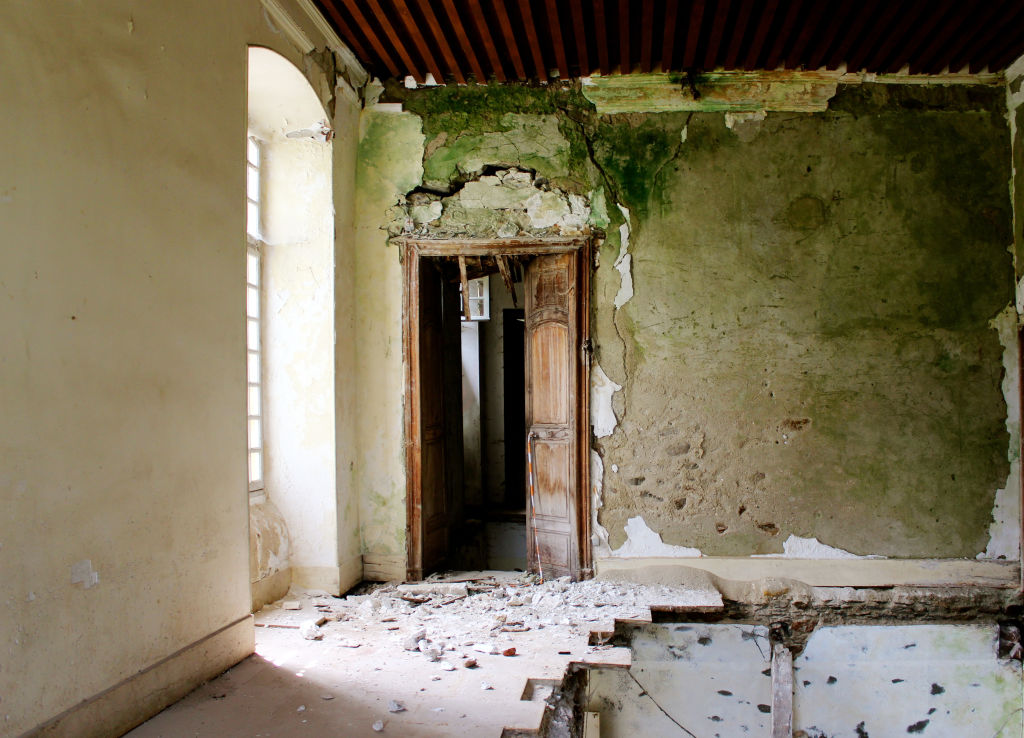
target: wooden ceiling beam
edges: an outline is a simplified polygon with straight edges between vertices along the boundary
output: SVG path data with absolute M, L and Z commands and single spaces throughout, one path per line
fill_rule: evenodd
M 736 23 L 731 32 L 732 37 L 728 47 L 723 63 L 723 67 L 727 69 L 735 69 L 735 67 L 751 13 L 754 0 L 743 0 L 738 12 Z
M 335 24 L 336 29 L 343 40 L 351 46 L 357 57 L 362 63 L 369 63 L 372 58 L 366 51 L 360 42 L 357 36 L 342 17 L 333 0 L 324 0 L 323 5 L 331 19 Z
M 827 61 L 827 68 L 834 69 L 844 62 L 848 62 L 847 53 L 861 34 L 870 18 L 876 16 L 876 11 L 881 0 L 865 0 L 864 4 L 858 11 L 853 14 L 852 21 L 844 30 L 841 36 L 840 42 L 830 54 Z M 856 71 L 848 66 L 846 70 L 851 72 Z
M 693 68 L 696 58 L 697 46 L 699 42 L 701 28 L 705 6 L 705 0 L 694 0 L 691 10 L 687 25 L 688 29 L 686 46 L 684 50 L 683 62 L 682 67 L 688 70 Z
M 440 48 L 449 70 L 458 84 L 466 84 L 466 79 L 457 61 L 446 36 L 441 27 L 431 5 L 432 0 L 419 0 L 418 6 L 423 14 L 436 42 Z
M 811 68 L 806 63 L 805 51 L 812 37 L 820 32 L 820 24 L 825 10 L 830 7 L 828 3 L 822 2 L 816 2 L 811 5 L 809 13 L 802 23 L 797 35 L 797 39 L 785 60 L 785 66 L 790 69 L 794 69 L 800 66 Z M 838 9 L 834 12 L 838 14 Z
M 905 43 L 901 43 L 899 49 L 886 65 L 886 71 L 896 72 L 909 62 L 910 58 L 916 58 L 918 52 L 925 43 L 933 38 L 937 25 L 941 29 L 940 21 L 946 20 L 944 25 L 954 22 L 953 13 L 954 4 L 949 0 L 938 0 L 935 9 L 925 14 L 926 18 L 923 24 L 913 30 L 913 36 Z
M 775 37 L 774 42 L 768 55 L 764 67 L 768 70 L 774 70 L 782 60 L 782 55 L 792 35 L 793 28 L 800 13 L 802 5 L 801 0 L 792 0 L 789 6 L 788 11 L 784 17 L 783 23 L 778 33 Z
M 391 57 L 363 14 L 356 0 L 343 0 L 346 8 L 355 22 L 366 36 L 371 45 L 392 76 L 400 77 L 400 70 Z
M 412 15 L 405 0 L 393 0 L 395 8 L 406 30 L 416 45 L 418 52 L 427 65 L 437 84 L 443 84 L 445 80 L 442 72 L 424 37 Z
M 630 0 L 619 0 L 619 41 L 620 61 L 619 66 L 620 74 L 629 74 L 632 70 L 632 64 L 630 44 Z
M 643 0 L 641 30 L 642 35 L 641 42 L 640 64 L 641 72 L 646 73 L 651 73 L 652 65 L 653 21 L 654 7 L 653 0 Z
M 809 54 L 805 65 L 806 69 L 818 69 L 824 62 L 826 55 L 834 42 L 841 27 L 845 27 L 849 10 L 855 6 L 851 5 L 847 6 L 840 6 L 832 13 L 827 27 L 818 37 L 817 42 Z
M 703 68 L 707 70 L 714 69 L 717 65 L 719 51 L 723 33 L 730 9 L 730 0 L 719 0 L 716 6 L 712 28 L 708 43 Z
M 425 71 L 412 58 L 390 19 L 384 12 L 377 0 L 363 0 L 367 5 L 383 28 L 386 36 L 392 47 L 396 52 L 410 74 L 421 85 L 425 80 Z
M 599 70 L 601 74 L 606 76 L 610 74 L 610 62 L 608 49 L 607 36 L 608 32 L 607 28 L 604 4 L 604 0 L 594 0 L 594 11 L 595 29 L 594 34 L 596 38 L 598 47 Z
M 993 31 L 1011 27 L 1009 15 L 1005 12 L 1005 8 L 999 8 L 999 3 L 992 2 L 988 4 L 988 12 L 980 12 L 971 17 L 969 30 L 964 28 L 962 23 L 959 32 L 958 37 L 942 50 L 942 56 L 949 64 L 949 72 L 956 72 L 963 68 L 972 55 L 972 51 L 977 48 L 983 48 L 987 39 L 995 35 Z M 940 64 L 936 60 L 935 65 Z
M 588 76 L 592 71 L 589 63 L 587 39 L 583 14 L 581 0 L 571 0 L 571 7 L 573 19 L 573 28 L 575 39 L 580 76 Z
M 470 42 L 463 26 L 461 20 L 458 10 L 455 8 L 453 0 L 442 0 L 448 19 L 454 29 L 462 50 L 469 62 L 472 72 L 476 75 L 476 79 L 479 84 L 487 84 L 487 79 L 479 60 Z
M 852 71 L 865 69 L 867 60 L 884 45 L 889 38 L 894 34 L 898 25 L 896 21 L 898 13 L 904 8 L 897 2 L 889 2 L 881 13 L 872 24 L 872 27 L 860 43 L 850 49 L 848 61 Z M 866 42 L 870 38 L 872 43 Z
M 525 70 L 522 58 L 506 7 L 505 2 L 499 0 L 494 2 L 494 6 L 508 51 L 512 58 L 513 66 L 519 80 L 526 80 L 528 77 Z
M 549 26 L 552 45 L 554 46 L 555 56 L 560 78 L 563 80 L 569 79 L 569 72 L 558 12 L 558 0 L 547 0 L 546 3 Z M 504 0 L 498 0 L 499 3 Z
M 771 25 L 779 0 L 768 0 L 761 13 L 757 18 L 755 22 L 756 32 L 743 63 L 743 68 L 748 69 L 752 69 L 756 68 L 769 28 Z
M 498 82 L 505 83 L 507 79 L 503 69 L 502 62 L 495 43 L 492 37 L 479 0 L 467 0 L 483 45 L 489 59 L 493 73 Z
M 519 4 L 521 16 L 525 28 L 538 78 L 542 81 L 546 81 L 549 75 L 545 64 L 536 29 L 529 0 L 519 0 Z
M 992 52 L 991 46 L 1009 29 L 1020 28 L 1020 22 L 1024 22 L 1024 7 L 1019 7 L 1015 10 L 1007 13 L 1002 21 L 980 26 L 983 30 L 982 34 L 963 48 L 961 52 L 950 56 L 951 64 L 950 72 L 955 71 L 952 67 L 962 68 L 967 64 L 969 73 L 977 73 L 987 66 L 988 54 Z
M 673 69 L 673 63 L 674 41 L 676 34 L 678 19 L 678 0 L 668 0 L 665 11 L 662 48 L 661 71 L 667 73 Z
M 886 38 L 882 39 L 878 47 L 870 57 L 864 62 L 864 66 L 872 71 L 881 70 L 883 62 L 891 61 L 897 45 L 906 46 L 918 34 L 923 32 L 923 28 L 938 15 L 935 0 L 917 0 L 910 9 L 905 12 L 897 23 L 891 23 L 892 29 Z

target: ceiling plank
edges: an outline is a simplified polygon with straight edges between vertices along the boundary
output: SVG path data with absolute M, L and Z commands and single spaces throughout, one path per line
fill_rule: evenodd
M 604 5 L 604 0 L 594 0 L 595 35 L 598 47 L 599 69 L 600 73 L 606 76 L 610 74 L 610 63 L 607 39 L 607 28 Z
M 937 56 L 931 63 L 931 67 L 945 67 L 948 63 L 950 72 L 956 72 L 963 68 L 972 48 L 982 46 L 982 40 L 989 36 L 993 27 L 1010 27 L 1006 16 L 1005 9 L 998 8 L 998 3 L 989 3 L 988 13 L 979 12 L 971 18 L 971 26 L 969 30 L 961 26 L 959 35 L 946 47 L 941 50 L 941 56 Z
M 666 7 L 664 19 L 664 30 L 662 48 L 661 70 L 666 73 L 672 70 L 673 66 L 674 38 L 675 40 L 678 17 L 678 0 L 668 0 Z
M 652 68 L 652 55 L 653 17 L 654 9 L 653 0 L 643 0 L 641 31 L 642 29 L 640 69 L 644 73 L 650 73 Z
M 632 61 L 630 51 L 630 0 L 619 0 L 619 41 L 620 61 L 619 68 L 620 74 L 629 74 L 632 70 Z
M 828 3 L 818 2 L 812 4 L 809 14 L 804 19 L 794 44 L 785 60 L 785 66 L 790 69 L 795 69 L 801 66 L 807 67 L 805 51 L 812 37 L 821 32 L 820 24 L 825 10 L 830 7 Z M 836 8 L 835 14 L 840 14 Z
M 495 9 L 507 48 L 512 60 L 518 80 L 526 80 L 528 76 L 525 71 L 517 40 L 513 31 L 511 23 L 505 3 L 501 0 L 496 0 L 493 4 Z
M 1024 7 L 1019 6 L 1014 10 L 1006 13 L 1000 22 L 981 26 L 984 30 L 981 36 L 963 48 L 959 54 L 954 54 L 949 57 L 951 61 L 950 72 L 957 71 L 953 67 L 960 68 L 967 66 L 970 73 L 977 73 L 987 65 L 989 53 L 993 50 L 989 47 L 1008 29 L 1018 28 L 1024 11 Z
M 482 43 L 484 47 L 491 65 L 491 70 L 498 81 L 502 83 L 507 81 L 496 45 L 491 35 L 479 0 L 468 0 L 469 5 Z
M 897 16 L 904 7 L 899 2 L 889 2 L 881 14 L 875 18 L 868 33 L 861 42 L 850 49 L 848 60 L 849 67 L 854 71 L 867 68 L 866 63 L 869 57 L 882 46 L 895 31 L 899 24 L 896 22 Z
M 753 0 L 743 0 L 739 10 L 736 22 L 734 26 L 731 30 L 731 38 L 723 64 L 723 67 L 727 69 L 734 69 L 736 64 L 741 46 L 746 30 L 752 10 Z
M 704 69 L 709 70 L 713 69 L 717 66 L 718 54 L 725 25 L 730 9 L 730 0 L 719 0 L 715 11 L 712 29 L 705 56 Z
M 458 84 L 466 84 L 466 79 L 457 61 L 449 43 L 431 6 L 432 0 L 419 0 L 418 6 L 425 17 L 436 42 L 440 47 L 449 70 Z
M 576 44 L 578 65 L 581 76 L 588 76 L 591 72 L 588 55 L 587 39 L 583 14 L 581 0 L 571 0 L 571 6 L 573 18 L 573 27 Z
M 422 84 L 425 80 L 425 70 L 414 62 L 390 19 L 384 12 L 377 0 L 363 0 L 367 5 L 383 28 L 386 36 L 408 71 L 418 83 Z
M 443 84 L 445 80 L 444 76 L 431 50 L 413 17 L 405 0 L 393 0 L 395 8 L 406 30 L 416 45 L 418 52 L 427 65 L 437 84 Z
M 882 62 L 890 61 L 897 44 L 905 46 L 931 21 L 940 14 L 934 0 L 918 0 L 912 7 L 903 14 L 898 23 L 892 23 L 892 30 L 875 51 L 864 63 L 865 68 L 872 70 L 882 69 Z
M 352 49 L 361 62 L 368 63 L 373 59 L 366 51 L 357 37 L 341 15 L 333 0 L 324 0 L 324 6 L 335 25 L 336 29 L 343 40 L 352 47 Z
M 748 69 L 756 68 L 769 28 L 771 25 L 779 0 L 768 0 L 761 14 L 757 19 L 755 24 L 757 31 L 749 49 L 743 64 L 743 68 Z
M 483 69 L 473 47 L 470 43 L 462 24 L 458 10 L 454 6 L 453 0 L 442 0 L 448 19 L 454 29 L 462 50 L 470 64 L 471 69 L 475 75 L 478 84 L 487 84 L 487 78 L 484 74 Z
M 860 36 L 869 19 L 876 16 L 876 12 L 881 0 L 865 0 L 864 5 L 859 8 L 859 12 L 854 12 L 851 24 L 844 30 L 839 44 L 829 56 L 827 63 L 828 69 L 834 69 L 844 62 L 848 62 L 847 53 Z M 846 70 L 851 72 L 856 71 L 848 65 Z
M 768 70 L 776 69 L 782 59 L 782 55 L 786 48 L 786 45 L 790 40 L 793 28 L 800 13 L 802 4 L 801 0 L 791 0 L 788 11 L 784 17 L 783 23 L 777 35 L 766 60 L 764 68 Z
M 399 69 L 374 31 L 361 11 L 356 0 L 343 0 L 346 8 L 355 22 L 363 32 L 381 60 L 387 68 L 390 74 L 396 77 L 400 76 Z
M 686 46 L 684 50 L 683 68 L 688 70 L 693 68 L 696 57 L 696 53 L 703 17 L 705 6 L 705 0 L 694 0 L 688 22 L 688 30 Z
M 913 30 L 911 39 L 901 44 L 899 50 L 886 66 L 886 71 L 897 72 L 912 58 L 917 58 L 918 52 L 925 43 L 933 38 L 937 25 L 940 29 L 946 25 L 958 25 L 953 13 L 954 5 L 953 0 L 938 0 L 936 8 L 931 12 L 926 13 L 926 19 L 923 24 Z
M 840 28 L 847 26 L 849 10 L 856 6 L 840 6 L 831 13 L 828 25 L 824 31 L 818 35 L 818 40 L 813 49 L 808 55 L 805 67 L 812 70 L 817 69 L 822 66 L 826 55 L 836 38 Z
M 519 0 L 520 13 L 525 28 L 538 78 L 542 81 L 546 81 L 549 76 L 544 60 L 537 33 L 536 26 L 534 22 L 529 0 Z
M 547 0 L 546 3 L 551 39 L 555 52 L 556 61 L 561 79 L 565 80 L 569 78 L 569 71 L 561 29 L 558 12 L 558 4 L 557 0 Z M 496 0 L 500 4 L 504 0 Z

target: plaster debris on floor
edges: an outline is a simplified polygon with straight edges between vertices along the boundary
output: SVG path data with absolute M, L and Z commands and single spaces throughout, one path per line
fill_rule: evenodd
M 541 582 L 533 575 L 510 572 L 474 572 L 436 576 L 415 584 L 367 584 L 354 594 L 338 598 L 323 592 L 293 588 L 284 600 L 266 606 L 255 614 L 256 654 L 129 734 L 135 738 L 178 735 L 313 735 L 330 729 L 346 736 L 374 735 L 433 736 L 455 734 L 482 736 L 536 731 L 571 665 L 626 667 L 630 661 L 628 649 L 601 644 L 618 619 L 649 621 L 651 607 L 721 607 L 721 595 L 713 589 L 595 580 L 574 583 L 564 579 Z

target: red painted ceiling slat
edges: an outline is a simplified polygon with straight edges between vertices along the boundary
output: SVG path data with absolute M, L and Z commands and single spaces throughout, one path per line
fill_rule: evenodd
M 590 74 L 594 57 L 602 74 L 619 73 L 705 69 L 841 68 L 878 73 L 894 72 L 909 66 L 911 73 L 935 73 L 947 67 L 1000 70 L 1024 52 L 1024 34 L 1017 30 L 1024 6 L 1021 0 L 991 0 L 975 4 L 949 0 L 691 0 L 391 0 L 316 0 L 328 21 L 374 75 L 398 77 L 450 76 L 464 84 L 468 70 L 482 83 L 489 78 L 523 80 L 534 75 L 546 81 L 550 66 L 557 66 L 560 79 Z

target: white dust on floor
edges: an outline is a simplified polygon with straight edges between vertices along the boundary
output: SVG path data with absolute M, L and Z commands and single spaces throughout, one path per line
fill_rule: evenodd
M 369 594 L 337 598 L 318 592 L 293 590 L 288 597 L 255 613 L 257 654 L 129 734 L 135 738 L 180 735 L 211 736 L 265 736 L 320 735 L 331 731 L 348 736 L 401 735 L 405 738 L 447 735 L 500 736 L 504 727 L 537 729 L 549 696 L 572 662 L 613 666 L 629 665 L 629 650 L 590 644 L 592 632 L 611 632 L 615 618 L 648 620 L 651 606 L 721 606 L 719 593 L 689 588 L 591 580 L 577 583 L 560 580 L 539 583 L 532 576 L 501 572 L 480 572 L 434 578 L 415 585 L 382 585 Z M 283 602 L 297 603 L 301 609 L 284 609 Z

